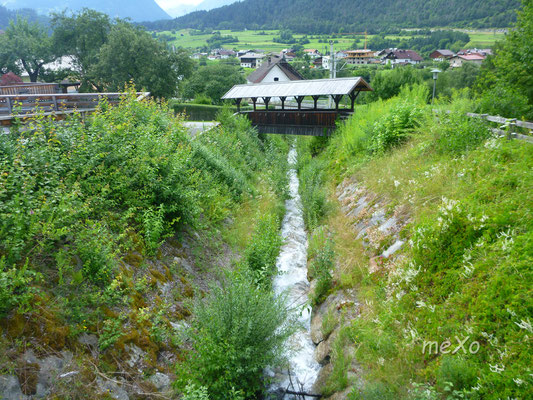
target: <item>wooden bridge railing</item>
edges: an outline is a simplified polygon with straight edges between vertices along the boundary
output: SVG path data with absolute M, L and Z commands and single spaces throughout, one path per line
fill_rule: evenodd
M 50 94 L 59 93 L 59 85 L 55 83 L 21 83 L 19 84 L 14 84 L 6 86 L 0 86 L 0 95 L 9 95 L 32 94 Z
M 89 113 L 94 111 L 99 101 L 104 98 L 111 104 L 115 104 L 119 102 L 124 93 L 79 93 L 75 94 L 30 94 L 8 95 L 0 95 L 0 125 L 10 125 L 15 118 L 30 118 L 36 115 L 37 110 L 45 115 L 52 115 L 60 118 L 65 115 L 73 113 Z M 137 92 L 138 100 L 149 96 L 150 92 Z

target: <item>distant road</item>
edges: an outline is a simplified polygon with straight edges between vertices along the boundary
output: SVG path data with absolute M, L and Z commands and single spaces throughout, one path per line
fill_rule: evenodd
M 220 123 L 215 121 L 211 122 L 190 122 L 186 121 L 182 123 L 188 129 L 191 134 L 192 137 L 194 137 L 198 134 L 210 129 L 219 124 Z

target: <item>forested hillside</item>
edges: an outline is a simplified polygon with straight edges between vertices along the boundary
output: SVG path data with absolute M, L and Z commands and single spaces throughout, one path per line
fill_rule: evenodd
M 445 2 L 437 0 L 379 0 L 375 1 L 359 0 L 297 0 L 289 2 L 281 0 L 247 0 L 209 11 L 200 11 L 169 21 L 150 24 L 151 28 L 159 29 L 180 28 L 188 27 L 193 28 L 248 29 L 287 28 L 303 33 L 359 32 L 367 29 L 371 31 L 382 31 L 387 28 L 396 27 L 425 27 L 460 26 L 483 27 L 507 27 L 515 21 L 515 11 L 521 3 L 517 0 L 452 0 Z
M 37 21 L 46 22 L 49 18 L 42 16 L 38 15 L 34 10 L 28 9 L 21 9 L 14 11 L 8 9 L 0 5 L 0 29 L 5 29 L 9 25 L 9 21 L 19 16 L 26 18 L 30 21 Z
M 63 1 L 57 0 L 9 0 L 3 2 L 5 6 L 12 9 L 29 8 L 36 10 L 41 14 L 45 15 L 51 12 L 57 12 L 66 9 L 73 11 L 78 11 L 84 8 L 88 8 L 103 12 L 114 18 L 130 18 L 134 21 L 152 21 L 170 18 L 162 8 L 153 0 L 116 0 L 112 1 L 100 0 L 93 0 L 89 1 L 77 0 Z

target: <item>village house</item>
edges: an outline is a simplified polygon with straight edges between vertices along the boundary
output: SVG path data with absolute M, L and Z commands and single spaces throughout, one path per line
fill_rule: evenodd
M 481 65 L 483 61 L 484 61 L 486 57 L 482 55 L 478 54 L 465 54 L 463 55 L 457 55 L 451 58 L 450 61 L 450 67 L 452 68 L 456 68 L 461 67 L 465 63 L 471 63 L 479 65 Z
M 262 62 L 265 57 L 265 54 L 261 53 L 248 52 L 238 57 L 240 61 L 240 66 L 244 68 L 254 68 L 254 69 L 260 66 Z
M 420 64 L 424 59 L 416 52 L 412 50 L 392 49 L 388 50 L 384 50 L 379 54 L 383 54 L 382 59 L 383 63 L 389 65 L 389 64 L 393 66 L 398 65 L 413 65 Z
M 371 64 L 375 59 L 375 52 L 365 49 L 360 49 L 358 50 L 350 50 L 345 52 L 346 56 L 344 59 L 346 63 L 354 65 Z
M 269 56 L 262 65 L 250 74 L 247 78 L 248 83 L 252 84 L 255 83 L 282 82 L 300 80 L 304 79 L 298 71 L 291 66 L 284 57 Z
M 321 57 L 322 54 L 316 49 L 304 49 L 303 51 L 306 56 L 307 54 L 310 58 L 314 59 L 320 57 Z
M 452 51 L 445 49 L 441 49 L 443 50 L 436 50 L 429 55 L 429 56 L 432 60 L 440 62 L 451 58 L 455 55 Z

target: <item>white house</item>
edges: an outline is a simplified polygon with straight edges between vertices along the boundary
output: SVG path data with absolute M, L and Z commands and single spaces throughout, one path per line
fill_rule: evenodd
M 250 74 L 247 78 L 248 83 L 252 84 L 253 83 L 282 82 L 300 80 L 304 79 L 286 60 L 284 57 L 280 58 L 275 56 L 271 56 L 266 59 L 262 65 Z

